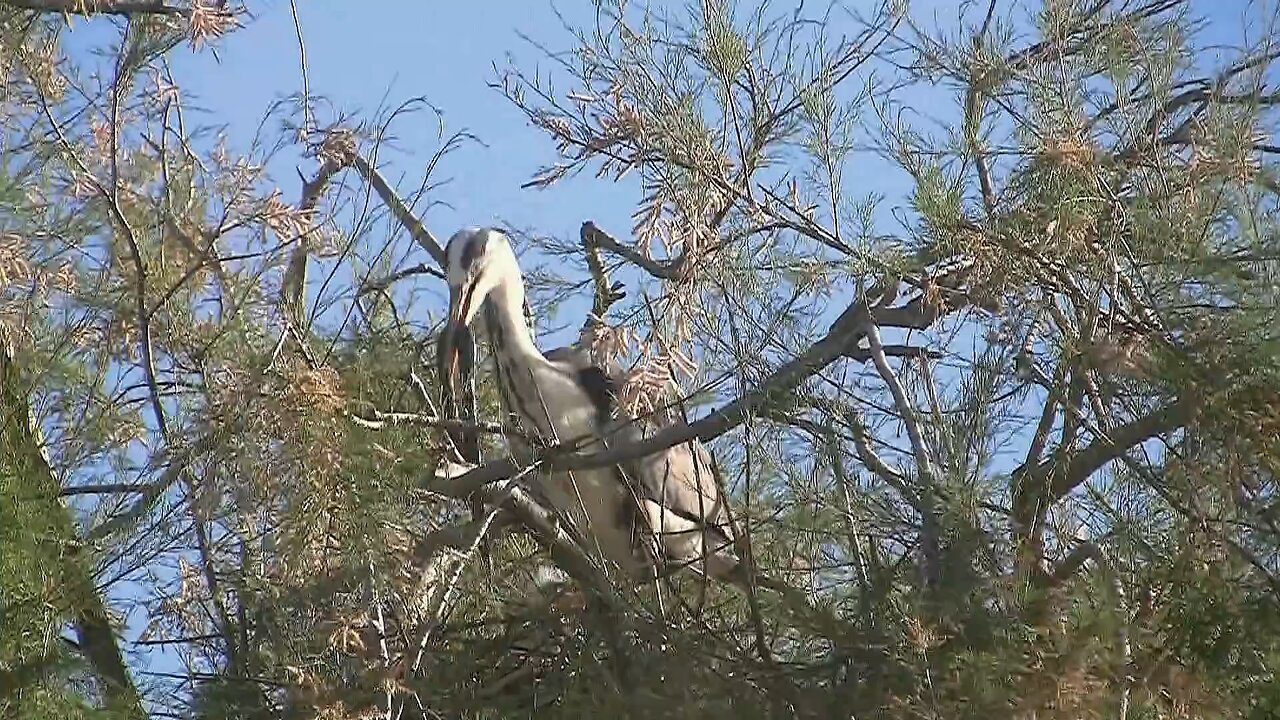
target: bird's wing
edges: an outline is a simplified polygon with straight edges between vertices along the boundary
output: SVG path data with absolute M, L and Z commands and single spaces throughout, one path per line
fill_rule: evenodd
M 547 359 L 553 362 L 568 365 L 589 365 L 590 361 L 589 357 L 585 351 L 576 345 L 571 345 L 558 348 L 545 352 L 544 355 Z
M 669 552 L 688 560 L 706 553 L 731 553 L 734 535 L 725 498 L 721 494 L 712 456 L 703 443 L 696 439 L 641 458 L 631 463 L 627 470 L 640 483 L 643 497 L 652 505 L 648 509 L 651 526 L 676 535 L 664 542 Z M 697 544 L 703 541 L 694 536 L 699 529 L 705 534 L 708 547 L 702 548 Z
M 728 572 L 738 563 L 733 551 L 734 534 L 725 501 L 719 490 L 713 458 L 703 443 L 696 439 L 619 465 L 635 497 L 642 517 L 661 540 L 662 550 L 668 561 L 676 563 L 694 563 L 708 555 L 716 555 L 720 565 L 719 572 Z M 616 401 L 620 373 L 600 368 L 579 343 L 549 351 L 545 356 L 567 371 L 577 373 L 579 382 L 602 411 L 601 433 L 607 447 L 620 447 L 644 440 L 645 430 L 641 424 L 620 409 Z
M 615 364 L 604 369 L 592 358 L 590 353 L 578 343 L 574 344 L 554 349 L 544 353 L 545 357 L 552 362 L 574 371 L 593 369 L 601 372 L 613 382 L 622 382 L 622 369 Z
M 636 497 L 642 517 L 651 531 L 657 536 L 666 560 L 673 564 L 696 564 L 705 558 L 710 562 L 705 568 L 710 574 L 721 576 L 733 570 L 738 563 L 733 546 L 734 535 L 725 498 L 721 495 L 714 462 L 708 449 L 700 440 L 694 439 L 645 456 L 621 463 L 620 467 Z M 643 441 L 646 433 L 645 427 L 615 407 L 615 415 L 605 428 L 606 446 L 619 447 Z M 654 426 L 650 431 L 662 429 Z
M 643 487 L 645 496 L 692 520 L 704 521 L 714 525 L 724 521 L 728 515 L 718 491 L 710 454 L 700 441 L 694 440 L 637 459 L 628 463 L 628 470 Z M 635 432 L 627 441 L 640 441 L 642 432 Z

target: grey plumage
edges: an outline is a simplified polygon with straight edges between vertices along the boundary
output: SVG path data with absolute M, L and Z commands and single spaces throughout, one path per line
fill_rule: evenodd
M 453 235 L 446 250 L 450 298 L 450 317 L 441 354 L 442 372 L 449 382 L 458 382 L 456 353 L 449 349 L 451 334 L 466 328 L 482 315 L 494 359 L 502 404 L 524 435 L 509 439 L 513 455 L 522 462 L 532 462 L 537 455 L 531 445 L 548 446 L 570 444 L 587 453 L 638 441 L 645 431 L 617 407 L 617 379 L 595 364 L 582 348 L 571 346 L 543 354 L 537 348 L 523 314 L 525 292 L 522 276 L 507 236 L 495 229 L 467 229 Z M 663 570 L 686 566 L 722 579 L 738 575 L 739 562 L 733 551 L 733 534 L 727 509 L 720 494 L 710 452 L 697 440 L 617 466 L 574 471 L 555 470 L 539 473 L 541 494 L 574 524 L 588 552 L 618 566 L 637 579 L 652 576 L 655 560 Z

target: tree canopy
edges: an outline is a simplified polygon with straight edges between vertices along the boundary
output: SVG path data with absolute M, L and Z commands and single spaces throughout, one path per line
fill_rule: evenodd
M 442 176 L 466 160 L 473 136 L 441 125 L 435 146 L 402 148 L 418 175 L 393 179 L 396 127 L 426 121 L 426 101 L 396 98 L 388 109 L 354 114 L 310 91 L 304 71 L 244 144 L 228 140 L 216 109 L 194 112 L 172 58 L 234 44 L 256 8 L 205 0 L 0 0 L 0 338 L 0 717 L 235 718 L 757 717 L 1264 718 L 1280 714 L 1280 181 L 1276 174 L 1280 8 L 1189 0 L 798 4 L 707 1 L 686 6 L 598 0 L 589 24 L 565 20 L 565 47 L 535 36 L 496 63 L 487 83 L 540 132 L 554 160 L 530 170 L 526 192 L 590 182 L 636 199 L 629 228 L 584 213 L 577 237 L 512 226 L 541 332 L 582 328 L 577 345 L 620 376 L 622 406 L 657 427 L 649 451 L 697 437 L 713 451 L 747 558 L 806 597 L 801 606 L 762 586 L 741 590 L 678 573 L 639 585 L 595 565 L 531 497 L 504 492 L 509 478 L 538 481 L 510 457 L 494 378 L 482 362 L 475 418 L 446 413 L 432 358 L 444 311 L 442 236 L 424 208 L 450 200 Z M 479 432 L 485 464 L 457 478 L 438 474 L 455 428 Z M 75 23 L 103 28 L 97 53 L 63 46 Z M 589 455 L 546 455 L 546 463 L 609 463 Z M 271 170 L 302 157 L 300 179 Z

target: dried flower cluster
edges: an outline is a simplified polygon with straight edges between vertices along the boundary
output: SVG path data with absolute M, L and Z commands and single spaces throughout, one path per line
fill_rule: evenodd
M 0 233 L 0 288 L 18 285 L 26 285 L 32 281 L 32 267 L 29 258 L 28 245 L 22 236 L 14 233 Z
M 340 384 L 340 377 L 334 369 L 327 367 L 313 369 L 300 362 L 289 363 L 284 378 L 284 382 L 280 397 L 283 406 L 297 411 L 322 415 L 331 415 L 339 411 L 345 403 Z
M 281 191 L 275 190 L 262 204 L 260 215 L 262 221 L 277 237 L 282 245 L 288 245 L 305 238 L 312 228 L 311 219 L 314 211 L 304 210 L 283 201 Z
M 668 364 L 654 358 L 645 361 L 625 374 L 619 398 L 619 404 L 622 409 L 633 417 L 662 419 L 666 417 L 668 401 L 672 387 L 672 374 Z
M 235 13 L 227 8 L 225 0 L 220 1 L 210 0 L 193 0 L 188 16 L 188 36 L 192 48 L 199 49 L 211 41 L 219 38 L 240 25 Z
M 1052 164 L 1061 166 L 1067 169 L 1077 171 L 1086 169 L 1094 165 L 1098 151 L 1096 144 L 1082 131 L 1070 131 L 1045 137 L 1039 150 L 1040 157 Z
M 636 338 L 635 330 L 626 326 L 612 325 L 602 322 L 590 322 L 583 325 L 579 341 L 582 346 L 588 349 L 590 359 L 601 367 L 608 368 L 616 367 L 632 349 Z
M 358 148 L 355 135 L 351 130 L 344 128 L 336 128 L 327 132 L 317 151 L 317 156 L 322 162 L 339 167 L 347 167 L 351 165 L 357 154 Z
M 1252 144 L 1233 146 L 1231 152 L 1224 154 L 1204 146 L 1195 146 L 1186 170 L 1193 182 L 1214 178 L 1246 183 L 1252 180 L 1261 169 L 1261 162 L 1252 148 Z M 1255 143 L 1262 139 L 1255 139 Z

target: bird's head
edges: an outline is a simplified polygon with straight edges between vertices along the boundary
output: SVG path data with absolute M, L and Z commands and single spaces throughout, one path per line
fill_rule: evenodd
M 448 325 L 453 329 L 472 324 L 479 309 L 490 294 L 498 289 L 508 289 L 513 282 L 519 281 L 520 271 L 508 236 L 499 230 L 488 228 L 471 228 L 459 231 L 450 238 L 446 248 L 446 275 L 450 293 Z
M 438 350 L 439 370 L 446 387 L 452 391 L 472 370 L 474 346 L 469 329 L 487 298 L 495 292 L 512 292 L 520 283 L 520 271 L 509 238 L 499 230 L 488 228 L 467 228 L 455 233 L 448 242 L 446 249 L 446 276 L 449 288 L 449 305 L 447 321 L 440 338 Z

